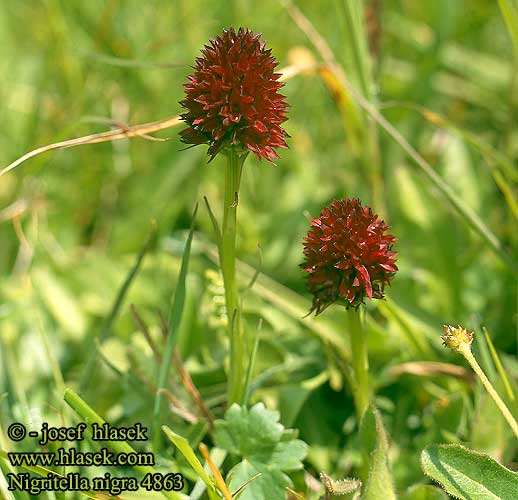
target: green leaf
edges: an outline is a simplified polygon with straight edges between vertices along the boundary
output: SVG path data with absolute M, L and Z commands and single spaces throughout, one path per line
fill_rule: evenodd
M 228 454 L 227 451 L 216 447 L 213 447 L 210 451 L 209 455 L 212 462 L 218 470 L 221 470 L 222 465 Z M 189 495 L 189 500 L 199 500 L 203 496 L 206 489 L 206 483 L 199 477 Z M 212 492 L 211 488 L 208 488 L 209 499 L 213 500 L 214 495 L 218 500 L 221 496 L 216 491 Z M 210 468 L 208 463 L 206 462 L 203 469 L 206 474 L 210 474 Z
M 448 496 L 439 488 L 434 486 L 426 485 L 417 485 L 410 488 L 403 496 L 401 500 L 448 500 Z
M 162 360 L 158 375 L 157 388 L 153 413 L 153 419 L 154 423 L 153 448 L 157 451 L 159 444 L 159 432 L 161 421 L 161 417 L 164 405 L 163 396 L 159 389 L 165 388 L 174 351 L 179 327 L 183 313 L 186 291 L 186 280 L 190 257 L 191 248 L 194 232 L 194 226 L 198 205 L 196 204 L 191 221 L 191 225 L 183 253 L 180 271 L 176 288 L 172 302 L 170 314 L 168 321 L 168 332 L 165 351 Z
M 84 341 L 85 351 L 90 352 L 83 369 L 78 390 L 81 392 L 86 389 L 95 368 L 95 362 L 97 355 L 97 350 L 89 350 L 91 344 L 97 339 L 101 341 L 105 340 L 110 334 L 115 321 L 119 314 L 127 294 L 139 271 L 146 255 L 151 246 L 156 234 L 156 227 L 154 222 L 148 238 L 138 254 L 133 265 L 128 272 L 119 290 L 108 315 L 104 320 L 101 329 L 99 333 L 93 330 L 91 334 L 88 335 Z
M 460 445 L 446 445 L 431 445 L 425 448 L 421 455 L 421 464 L 424 472 L 434 480 L 441 484 L 450 495 L 463 500 L 518 500 L 518 473 L 510 471 L 488 456 L 470 450 Z
M 34 466 L 24 465 L 18 466 L 23 469 L 38 475 L 45 478 L 51 473 L 57 476 L 62 478 L 66 477 L 66 476 L 55 470 L 48 469 L 44 467 L 38 465 Z M 78 494 L 91 499 L 94 500 L 100 499 L 100 493 L 92 490 L 77 491 Z M 0 450 L 0 458 L 10 465 L 9 453 L 1 449 Z M 17 497 L 11 496 L 5 498 L 5 500 L 16 500 L 16 498 L 20 499 L 21 497 L 25 498 L 29 498 L 24 491 L 16 493 L 20 496 Z M 1 469 L 0 470 L 0 475 L 4 475 Z M 2 489 L 0 489 L 0 493 L 3 493 Z M 110 498 L 107 495 L 106 498 Z M 10 490 L 5 490 L 8 492 Z
M 518 57 L 518 3 L 514 0 L 498 0 L 498 3 L 506 24 L 507 28 L 512 39 L 515 53 L 515 57 Z
M 366 412 L 362 420 L 360 431 L 360 439 L 362 448 L 365 454 L 370 455 L 370 468 L 368 477 L 363 490 L 362 500 L 377 500 L 381 498 L 387 500 L 396 499 L 388 457 L 388 442 L 387 437 L 380 414 L 376 408 L 371 405 Z
M 64 400 L 74 411 L 88 425 L 87 436 L 91 441 L 92 436 L 91 425 L 95 423 L 102 427 L 106 422 L 77 394 L 72 389 L 67 388 L 63 396 Z M 118 453 L 134 454 L 137 452 L 125 441 L 109 441 L 102 441 L 115 452 Z M 162 490 L 160 493 L 170 500 L 181 500 L 186 497 L 179 492 Z M 145 466 L 135 465 L 131 467 L 143 476 L 149 473 L 153 474 L 157 472 L 152 466 Z M 97 441 L 92 442 L 97 444 Z
M 506 390 L 508 398 L 512 401 L 516 400 L 515 399 L 515 395 L 511 385 L 504 367 L 496 350 L 486 327 L 482 327 L 486 341 L 490 351 L 492 358 L 501 380 Z
M 247 485 L 241 497 L 242 500 L 270 500 L 278 498 L 284 498 L 286 487 L 292 484 L 285 472 L 300 469 L 307 452 L 307 445 L 300 440 L 296 439 L 293 430 L 286 429 L 279 422 L 279 413 L 266 409 L 263 403 L 258 403 L 250 409 L 233 404 L 227 411 L 224 420 L 217 421 L 215 425 L 215 440 L 217 446 L 241 457 L 242 461 L 235 466 L 229 473 L 229 487 L 233 491 L 250 479 L 260 473 L 259 477 Z

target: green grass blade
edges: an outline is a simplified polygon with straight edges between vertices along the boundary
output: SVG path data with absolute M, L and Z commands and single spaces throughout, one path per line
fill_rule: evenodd
M 515 0 L 498 0 L 499 7 L 512 40 L 515 53 L 515 57 L 518 58 L 518 2 Z
M 252 351 L 250 357 L 248 366 L 246 376 L 243 393 L 243 398 L 241 402 L 241 406 L 246 406 L 247 403 L 250 396 L 249 391 L 250 393 L 250 388 L 251 378 L 258 349 L 259 341 L 259 335 L 260 325 L 257 330 Z
M 514 181 L 518 181 L 518 173 L 511 159 L 501 152 L 497 150 L 489 143 L 471 131 L 463 129 L 447 118 L 429 109 L 420 105 L 410 104 L 401 104 L 402 107 L 414 110 L 429 122 L 438 127 L 443 128 L 454 134 L 473 146 L 485 157 L 491 160 L 500 167 L 502 171 L 505 175 L 508 182 Z
M 23 469 L 36 474 L 43 477 L 47 477 L 51 473 L 57 476 L 66 477 L 56 471 L 48 469 L 44 467 L 40 466 L 30 466 L 24 465 L 19 467 Z M 94 490 L 84 491 L 80 491 L 80 490 L 76 492 L 85 497 L 89 498 L 93 500 L 99 500 L 117 498 L 119 500 L 123 500 L 123 498 L 119 496 L 116 497 L 93 491 Z M 0 458 L 5 460 L 8 464 L 9 462 L 8 453 L 0 448 Z M 29 496 L 23 492 L 24 498 Z M 8 496 L 6 500 L 11 500 Z
M 85 434 L 87 437 L 91 437 L 91 432 L 90 427 L 94 422 L 100 426 L 106 423 L 80 396 L 71 389 L 67 388 L 64 394 L 64 400 L 87 425 L 87 430 Z M 134 449 L 125 441 L 103 441 L 103 445 L 108 445 L 115 453 L 136 453 Z M 132 468 L 137 472 L 143 475 L 150 473 L 156 473 L 156 470 L 150 466 L 133 466 Z M 171 500 L 182 500 L 184 496 L 173 491 L 162 491 L 161 493 L 167 498 Z
M 178 333 L 178 329 L 181 321 L 185 301 L 186 287 L 186 280 L 194 231 L 194 226 L 198 205 L 197 203 L 192 218 L 191 226 L 184 249 L 180 271 L 176 288 L 173 299 L 168 322 L 168 334 L 166 342 L 166 348 L 159 371 L 153 416 L 154 425 L 153 428 L 153 450 L 158 451 L 160 440 L 161 416 L 163 405 L 163 398 L 160 389 L 166 388 L 167 380 Z
M 216 237 L 218 248 L 221 248 L 221 243 L 222 239 L 221 232 L 219 225 L 208 200 L 205 196 L 204 199 L 206 206 Z
M 162 430 L 167 437 L 181 453 L 196 473 L 205 483 L 210 489 L 215 490 L 215 485 L 213 481 L 204 470 L 194 451 L 187 440 L 183 437 L 175 433 L 167 426 L 162 426 Z
M 515 400 L 515 395 L 506 373 L 496 350 L 486 327 L 482 327 L 490 353 L 499 375 L 503 383 L 510 400 L 513 401 Z
M 62 394 L 65 388 L 64 378 L 60 368 L 59 362 L 54 351 L 55 346 L 50 341 L 42 318 L 40 314 L 36 314 L 36 318 L 37 330 L 41 338 L 48 360 L 53 376 L 55 384 L 59 394 Z
M 384 116 L 373 106 L 367 101 L 354 89 L 353 90 L 350 84 L 341 70 L 339 72 L 342 77 L 342 82 L 355 97 L 360 104 L 369 114 L 402 149 L 411 160 L 416 164 L 429 180 L 441 193 L 449 202 L 461 217 L 475 232 L 479 234 L 482 238 L 507 266 L 511 270 L 518 275 L 518 265 L 504 247 L 502 243 L 486 224 L 482 220 L 474 210 L 465 203 L 424 158 Z
M 373 85 L 370 70 L 370 60 L 366 33 L 363 19 L 364 17 L 364 5 L 362 0 L 342 0 L 340 3 L 344 17 L 346 26 L 346 39 L 347 45 L 351 47 L 352 58 L 354 65 L 355 73 L 360 84 L 361 90 L 364 96 L 370 100 L 372 96 Z
M 210 451 L 209 456 L 212 462 L 219 470 L 222 466 L 227 456 L 228 452 L 220 448 L 214 447 Z M 200 478 L 198 478 L 190 494 L 190 500 L 199 500 L 202 496 L 207 488 L 206 483 Z M 220 494 L 215 491 L 213 493 L 211 489 L 208 489 L 208 492 L 210 500 L 218 500 L 221 498 Z M 203 469 L 206 474 L 210 473 L 210 465 L 206 462 Z
M 91 353 L 84 367 L 80 382 L 79 389 L 82 393 L 91 377 L 91 375 L 97 354 L 97 350 L 90 348 L 96 337 L 100 341 L 104 340 L 110 333 L 114 322 L 119 313 L 126 295 L 140 268 L 146 254 L 150 248 L 156 233 L 156 226 L 153 224 L 150 234 L 146 242 L 139 252 L 135 261 L 118 292 L 109 314 L 105 320 L 98 335 L 89 335 L 85 342 L 85 350 Z
M 339 66 L 331 50 L 326 42 L 300 10 L 292 4 L 288 3 L 288 11 L 300 28 L 315 46 L 328 66 L 335 74 L 340 83 L 359 105 L 385 132 L 423 172 L 430 182 L 445 198 L 460 216 L 475 232 L 479 234 L 482 238 L 507 266 L 511 270 L 518 275 L 518 265 L 504 247 L 502 243 L 472 208 L 467 205 L 441 177 L 430 164 L 404 137 L 401 132 L 380 113 L 376 106 L 369 102 L 350 82 L 343 68 Z
M 5 496 L 5 500 L 30 500 L 30 496 L 27 492 L 23 491 L 18 492 L 18 498 L 14 497 L 12 492 L 8 490 L 8 484 L 7 480 L 6 475 L 10 473 L 16 473 L 16 469 L 9 463 L 7 452 L 0 448 L 0 494 L 3 494 Z M 0 432 L 2 432 L 1 426 L 0 428 Z

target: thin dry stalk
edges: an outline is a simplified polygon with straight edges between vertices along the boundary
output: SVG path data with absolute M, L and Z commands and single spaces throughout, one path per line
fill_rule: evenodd
M 318 32 L 306 16 L 293 3 L 287 2 L 285 4 L 289 14 L 315 47 L 320 54 L 326 64 L 340 82 L 345 90 L 349 93 L 360 107 L 397 143 L 406 154 L 423 172 L 431 182 L 445 197 L 469 226 L 481 236 L 508 267 L 512 271 L 518 275 L 518 265 L 505 249 L 501 242 L 479 217 L 473 209 L 466 204 L 423 157 L 383 115 L 351 84 L 343 69 L 337 62 L 332 51 L 326 41 Z
M 173 360 L 175 367 L 179 374 L 183 385 L 191 397 L 192 400 L 209 424 L 211 431 L 214 429 L 214 418 L 204 402 L 198 390 L 194 384 L 190 375 L 184 366 L 178 351 L 175 349 L 173 356 Z
M 134 321 L 144 336 L 147 342 L 151 349 L 156 360 L 160 365 L 161 361 L 161 356 L 153 339 L 146 324 L 138 312 L 134 304 L 130 304 L 130 310 L 131 314 Z
M 40 147 L 27 153 L 1 170 L 0 171 L 0 177 L 17 167 L 29 159 L 49 151 L 69 148 L 76 146 L 106 142 L 135 137 L 140 137 L 149 139 L 148 134 L 176 126 L 181 123 L 180 116 L 175 116 L 163 120 L 126 127 L 126 126 L 110 131 L 89 135 L 52 144 Z

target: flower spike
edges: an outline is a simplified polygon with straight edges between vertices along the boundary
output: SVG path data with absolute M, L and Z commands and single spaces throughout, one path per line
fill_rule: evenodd
M 359 199 L 344 199 L 333 203 L 323 209 L 319 217 L 314 219 L 303 243 L 304 249 L 305 261 L 301 266 L 308 274 L 307 281 L 309 290 L 313 295 L 312 311 L 319 313 L 336 301 L 343 301 L 347 308 L 356 307 L 363 303 L 364 299 L 383 298 L 384 287 L 389 284 L 398 269 L 395 257 L 397 253 L 390 250 L 397 240 L 393 235 L 384 233 L 389 229 L 368 206 L 363 207 Z
M 224 148 L 232 146 L 253 152 L 259 159 L 264 158 L 270 161 L 279 157 L 275 148 L 288 148 L 285 139 L 288 135 L 280 125 L 287 120 L 286 113 L 288 105 L 284 96 L 278 92 L 284 84 L 278 81 L 280 74 L 274 72 L 278 63 L 259 36 L 248 29 L 239 28 L 237 32 L 231 27 L 206 45 L 202 51 L 202 57 L 198 57 L 194 66 L 194 73 L 188 76 L 188 83 L 184 85 L 185 97 L 180 103 L 185 111 L 180 117 L 189 126 L 180 132 L 182 142 L 193 145 L 209 144 L 208 153 L 213 158 Z

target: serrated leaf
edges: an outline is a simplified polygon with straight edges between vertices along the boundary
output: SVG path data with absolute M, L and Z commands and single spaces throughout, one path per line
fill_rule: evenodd
M 488 456 L 468 449 L 460 445 L 430 445 L 421 452 L 421 464 L 425 473 L 443 486 L 447 493 L 462 500 L 518 500 L 518 473 L 510 471 Z
M 232 469 L 229 475 L 229 483 L 232 490 L 236 489 L 253 477 L 260 473 L 261 475 L 247 485 L 240 496 L 240 500 L 272 500 L 285 498 L 286 487 L 291 486 L 291 482 L 288 476 L 279 470 L 273 470 L 263 464 L 257 463 L 253 463 L 245 459 Z
M 401 500 L 448 500 L 448 495 L 444 491 L 437 487 L 428 485 L 417 485 L 410 488 L 403 496 Z
M 380 414 L 376 408 L 371 405 L 366 412 L 362 420 L 360 431 L 360 438 L 362 447 L 365 453 L 370 454 L 370 467 L 369 474 L 362 493 L 361 500 L 378 500 L 382 498 L 386 500 L 396 500 L 390 467 L 388 459 L 388 442 L 387 437 Z
M 293 440 L 280 442 L 275 448 L 271 456 L 271 460 L 275 463 L 278 468 L 286 471 L 300 469 L 301 467 L 301 460 L 306 456 L 307 446 L 303 441 L 296 439 L 291 439 Z
M 291 485 L 291 481 L 285 472 L 302 468 L 302 462 L 307 452 L 307 446 L 303 441 L 295 439 L 296 435 L 291 429 L 286 429 L 279 422 L 279 413 L 266 409 L 263 403 L 258 403 L 250 409 L 233 404 L 226 412 L 225 419 L 217 421 L 215 425 L 215 440 L 217 446 L 241 457 L 242 461 L 229 472 L 229 485 L 231 490 L 235 490 L 251 478 L 261 473 L 259 477 L 246 486 L 241 496 L 241 500 L 270 500 L 278 498 L 284 498 L 286 487 Z

